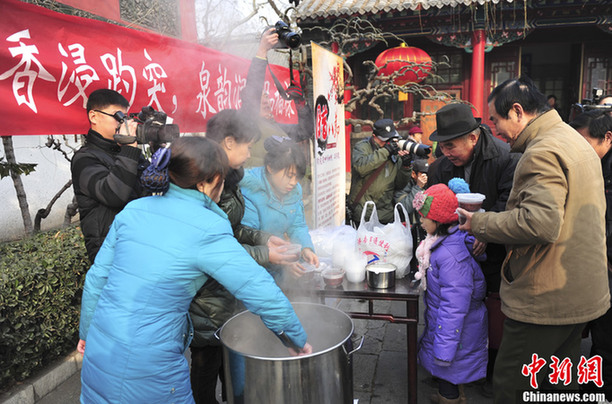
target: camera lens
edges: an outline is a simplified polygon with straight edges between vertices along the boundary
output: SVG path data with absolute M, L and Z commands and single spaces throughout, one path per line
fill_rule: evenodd
M 294 32 L 287 32 L 289 33 L 285 33 L 283 40 L 287 46 L 291 48 L 291 49 L 295 49 L 299 47 L 301 43 L 301 39 L 300 35 Z
M 407 140 L 399 140 L 398 142 L 398 146 L 399 146 L 401 150 L 407 150 L 409 153 L 414 154 L 418 148 L 418 144 L 414 142 Z

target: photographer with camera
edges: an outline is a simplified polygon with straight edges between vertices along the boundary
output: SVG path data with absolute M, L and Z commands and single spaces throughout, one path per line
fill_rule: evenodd
M 148 164 L 136 142 L 137 122 L 133 120 L 125 121 L 129 105 L 128 101 L 118 92 L 108 89 L 99 89 L 92 92 L 88 99 L 86 109 L 91 128 L 85 136 L 85 143 L 74 155 L 71 162 L 71 168 L 73 187 L 78 206 L 81 226 L 89 259 L 92 263 L 108 232 L 115 215 L 121 211 L 129 201 L 146 195 L 146 191 L 141 187 L 139 180 L 141 174 Z M 117 133 L 132 141 L 128 143 L 119 143 L 114 139 Z
M 256 122 L 262 135 L 262 140 L 253 146 L 251 159 L 249 163 L 250 167 L 262 166 L 266 152 L 263 146 L 264 140 L 272 136 L 288 137 L 299 143 L 314 137 L 314 118 L 312 109 L 305 100 L 303 90 L 298 86 L 292 84 L 284 91 L 287 97 L 294 102 L 298 118 L 298 124 L 283 124 L 275 121 L 270 107 L 270 102 L 268 94 L 264 92 L 264 86 L 266 71 L 268 67 L 267 55 L 269 50 L 276 48 L 295 48 L 299 46 L 300 38 L 298 34 L 292 32 L 284 22 L 279 21 L 275 26 L 267 29 L 261 38 L 256 56 L 252 59 L 247 76 L 246 86 L 242 90 L 241 95 L 242 105 L 240 109 L 251 115 L 260 117 Z
M 411 171 L 410 166 L 414 155 L 425 157 L 429 154 L 430 150 L 428 146 L 401 139 L 391 119 L 380 119 L 373 124 L 373 136 L 357 143 L 351 153 L 352 167 L 351 187 L 347 203 L 350 205 L 351 219 L 357 227 L 360 221 L 363 207 L 368 200 L 375 203 L 379 221 L 384 224 L 392 222 L 394 218 L 394 193 L 403 189 L 409 181 Z
M 150 106 L 144 106 L 139 113 L 134 113 L 126 115 L 119 111 L 115 113 L 119 122 L 126 127 L 126 131 L 120 131 L 114 135 L 114 140 L 120 144 L 131 144 L 135 142 L 139 144 L 148 144 L 154 151 L 161 146 L 171 142 L 180 136 L 179 127 L 174 124 L 167 124 L 167 114 L 162 111 L 156 111 Z M 133 135 L 127 135 L 123 133 L 128 131 L 127 126 L 135 122 L 138 124 Z

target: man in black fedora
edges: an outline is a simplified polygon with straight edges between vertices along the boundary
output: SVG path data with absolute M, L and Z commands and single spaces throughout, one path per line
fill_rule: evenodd
M 449 180 L 456 177 L 464 178 L 469 185 L 471 192 L 484 194 L 486 198 L 482 206 L 485 211 L 504 212 L 512 185 L 513 176 L 520 154 L 512 153 L 508 144 L 493 136 L 489 128 L 481 123 L 481 119 L 473 116 L 471 108 L 465 104 L 448 104 L 436 112 L 437 130 L 430 135 L 430 140 L 439 142 L 437 147 L 443 154 L 429 166 L 427 187 L 440 183 L 448 184 Z M 487 378 L 490 382 L 495 357 L 501 338 L 503 318 L 499 296 L 501 278 L 500 273 L 501 266 L 506 254 L 505 246 L 491 243 L 487 244 L 476 240 L 473 248 L 477 254 L 486 250 L 487 260 L 480 263 L 487 283 L 487 306 L 489 313 L 489 362 Z

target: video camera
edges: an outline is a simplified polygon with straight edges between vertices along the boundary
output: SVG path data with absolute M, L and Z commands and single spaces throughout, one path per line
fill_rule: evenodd
M 288 24 L 281 20 L 279 20 L 274 27 L 279 38 L 279 42 L 286 48 L 286 47 L 290 48 L 294 50 L 300 46 L 301 42 L 301 36 L 291 30 Z
M 607 104 L 599 105 L 600 99 L 604 94 L 602 89 L 596 88 L 592 88 L 592 99 L 583 99 L 580 103 L 572 104 L 570 112 L 569 122 L 573 121 L 577 116 L 585 112 L 597 109 L 612 111 L 612 104 Z
M 136 142 L 140 144 L 150 144 L 157 146 L 163 143 L 169 143 L 180 136 L 179 126 L 175 124 L 166 124 L 167 114 L 161 111 L 156 111 L 150 106 L 144 106 L 139 113 L 131 113 L 124 117 L 122 124 L 127 124 L 127 120 L 133 120 L 139 123 L 136 130 L 136 137 L 132 136 L 120 134 L 115 134 L 114 139 L 117 143 L 124 144 L 130 144 Z

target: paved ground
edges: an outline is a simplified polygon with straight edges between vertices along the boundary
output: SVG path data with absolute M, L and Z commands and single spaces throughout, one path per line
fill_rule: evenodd
M 354 398 L 361 404 L 392 404 L 405 403 L 407 399 L 406 334 L 406 326 L 379 321 L 354 320 L 356 336 L 365 335 L 364 345 L 354 356 Z M 75 404 L 79 403 L 80 383 L 80 373 L 77 372 L 55 390 L 36 402 L 42 404 Z M 429 403 L 429 395 L 435 391 L 435 387 L 426 371 L 419 367 L 418 376 L 418 403 Z M 488 404 L 494 401 L 482 395 L 480 386 L 466 386 L 466 394 L 471 404 Z M 379 311 L 387 309 L 394 313 L 403 314 L 404 305 L 397 302 L 376 302 Z M 339 302 L 338 308 L 347 311 L 365 310 L 366 303 L 361 303 L 354 301 L 347 300 Z M 588 340 L 584 340 L 583 351 L 588 352 L 589 345 Z M 422 329 L 422 304 L 421 306 L 419 333 Z M 326 304 L 334 304 L 337 302 L 328 300 Z

